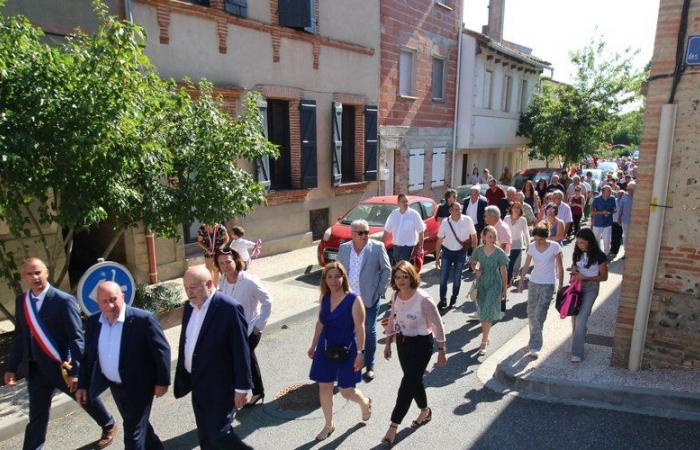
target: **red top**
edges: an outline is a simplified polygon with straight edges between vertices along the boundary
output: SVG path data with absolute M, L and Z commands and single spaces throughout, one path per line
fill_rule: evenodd
M 497 186 L 495 191 L 490 188 L 487 190 L 485 195 L 487 199 L 489 206 L 493 205 L 498 206 L 500 200 L 506 197 L 504 190 L 500 187 Z

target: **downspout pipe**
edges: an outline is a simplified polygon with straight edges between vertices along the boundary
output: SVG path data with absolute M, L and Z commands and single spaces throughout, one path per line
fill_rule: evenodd
M 455 166 L 456 162 L 457 146 L 457 140 L 459 113 L 460 91 L 461 65 L 463 34 L 464 25 L 461 16 L 460 21 L 458 39 L 457 70 L 455 86 L 454 118 L 453 127 L 452 154 L 450 185 L 453 188 L 457 186 L 455 182 L 456 174 Z M 460 0 L 460 14 L 463 14 L 464 10 L 464 0 Z
M 148 258 L 149 284 L 153 284 L 158 283 L 157 262 L 155 239 L 155 234 L 150 230 L 146 232 L 145 238 L 146 236 L 147 258 Z
M 631 339 L 628 363 L 628 370 L 635 371 L 640 370 L 645 342 L 652 298 L 652 294 L 655 281 L 665 216 L 668 187 L 677 110 L 677 104 L 663 104 L 661 110 L 659 132 L 650 206 L 641 277 Z

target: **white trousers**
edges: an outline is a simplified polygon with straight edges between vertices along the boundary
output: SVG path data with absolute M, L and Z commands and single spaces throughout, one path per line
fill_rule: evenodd
M 627 224 L 623 223 L 621 224 L 623 231 L 623 243 L 625 251 L 626 254 L 628 249 L 627 249 L 629 241 L 629 223 Z
M 600 241 L 603 240 L 603 245 L 602 243 L 601 248 L 605 255 L 609 255 L 611 244 L 611 236 L 612 226 L 604 227 L 599 227 L 593 226 L 592 229 L 596 238 L 600 246 Z

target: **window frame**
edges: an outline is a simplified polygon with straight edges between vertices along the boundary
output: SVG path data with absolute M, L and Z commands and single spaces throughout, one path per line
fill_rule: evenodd
M 431 77 L 431 97 L 433 101 L 445 101 L 445 90 L 446 70 L 445 72 L 446 64 L 446 58 L 440 55 L 436 54 L 432 56 Z M 434 96 L 435 74 L 435 62 L 438 61 L 442 64 L 440 82 L 440 92 L 441 96 L 439 97 Z
M 484 68 L 484 75 L 482 91 L 483 92 L 482 105 L 483 109 L 492 110 L 493 88 L 494 71 L 488 68 Z M 486 80 L 488 74 L 489 78 L 488 87 Z
M 528 103 L 527 93 L 528 89 L 528 80 L 524 78 L 521 79 L 520 88 L 519 111 L 522 113 L 527 111 Z
M 503 91 L 501 101 L 501 111 L 506 112 L 511 112 L 512 94 L 513 79 L 512 75 L 504 74 L 503 77 Z
M 417 49 L 412 48 L 408 47 L 401 47 L 399 55 L 398 80 L 398 96 L 405 98 L 416 98 L 416 89 L 415 85 L 416 79 L 416 69 L 417 53 Z M 402 81 L 402 57 L 403 53 L 410 54 L 411 58 L 411 68 L 410 72 L 409 89 L 409 93 L 402 92 L 401 79 Z

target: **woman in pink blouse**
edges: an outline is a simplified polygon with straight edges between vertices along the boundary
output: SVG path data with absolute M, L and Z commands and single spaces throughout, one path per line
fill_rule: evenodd
M 432 418 L 432 412 L 427 403 L 427 398 L 423 380 L 423 376 L 433 352 L 433 340 L 438 341 L 438 357 L 437 366 L 442 367 L 446 365 L 445 344 L 445 335 L 442 321 L 436 305 L 426 292 L 418 289 L 420 277 L 414 266 L 405 261 L 401 261 L 394 266 L 392 271 L 391 286 L 395 292 L 391 305 L 388 322 L 385 329 L 387 336 L 384 355 L 387 360 L 392 356 L 392 342 L 396 341 L 398 354 L 403 374 L 396 401 L 391 417 L 391 423 L 382 443 L 388 446 L 393 445 L 399 425 L 407 413 L 413 399 L 420 409 L 420 414 L 412 423 L 411 428 L 417 428 L 429 422 Z

